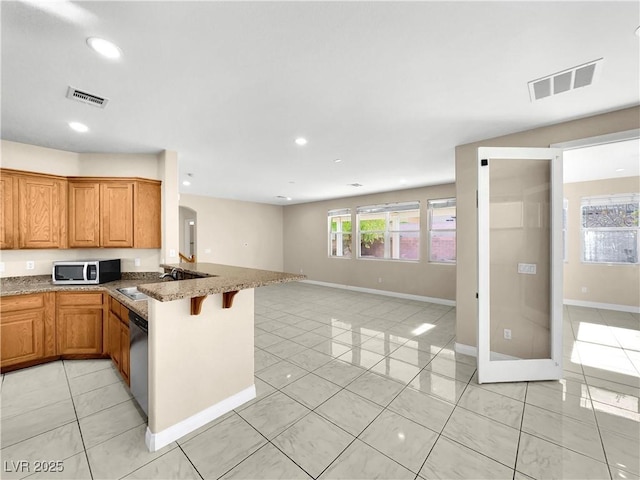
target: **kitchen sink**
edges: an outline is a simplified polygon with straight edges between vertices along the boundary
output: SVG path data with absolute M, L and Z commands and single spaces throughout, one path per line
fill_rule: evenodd
M 117 290 L 124 295 L 131 299 L 135 301 L 148 299 L 149 297 L 143 293 L 139 291 L 137 287 L 129 287 L 127 288 L 118 288 Z

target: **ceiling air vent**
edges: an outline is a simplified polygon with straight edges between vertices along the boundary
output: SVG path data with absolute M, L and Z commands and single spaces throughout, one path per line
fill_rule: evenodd
M 109 100 L 107 98 L 103 97 L 83 91 L 69 85 L 67 92 L 66 97 L 72 99 L 94 106 L 100 108 L 105 108 L 105 107 Z
M 348 186 L 357 187 L 355 188 L 359 187 L 361 187 L 364 185 L 357 183 L 350 183 L 352 184 L 348 184 Z
M 595 82 L 600 73 L 603 57 L 596 60 L 531 81 L 528 84 L 531 101 L 537 100 L 575 89 L 591 85 Z

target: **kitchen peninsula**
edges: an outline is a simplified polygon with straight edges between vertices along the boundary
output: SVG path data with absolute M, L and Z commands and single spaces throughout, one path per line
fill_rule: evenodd
M 178 280 L 159 279 L 157 272 L 124 272 L 121 280 L 95 285 L 53 285 L 50 275 L 3 278 L 0 284 L 0 308 L 3 318 L 3 355 L 9 359 L 7 371 L 65 358 L 112 358 L 128 384 L 129 333 L 128 312 L 148 321 L 148 423 L 146 442 L 150 451 L 157 450 L 255 397 L 254 374 L 254 289 L 266 285 L 301 280 L 304 276 L 278 272 L 204 263 L 192 264 L 161 265 L 167 271 L 173 271 Z M 117 289 L 136 287 L 151 298 L 136 301 L 124 295 Z M 77 313 L 69 323 L 66 311 L 78 301 Z M 65 337 L 76 340 L 73 350 L 65 349 Z M 126 332 L 121 340 L 120 322 Z
M 149 339 L 149 410 L 146 443 L 150 451 L 155 451 L 248 401 L 256 397 L 254 381 L 254 289 L 265 285 L 301 280 L 305 276 L 286 273 L 205 263 L 161 265 L 167 271 L 173 271 L 175 277 L 189 279 L 141 285 L 138 290 L 149 296 L 148 307 Z

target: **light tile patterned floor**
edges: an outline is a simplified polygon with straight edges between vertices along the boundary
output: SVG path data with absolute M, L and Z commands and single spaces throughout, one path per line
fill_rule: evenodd
M 256 386 L 259 397 L 157 452 L 149 453 L 144 446 L 145 419 L 108 360 L 60 361 L 7 374 L 1 380 L 1 442 L 2 478 L 113 478 L 158 479 L 181 478 L 289 479 L 320 478 L 366 479 L 505 478 L 513 479 L 580 478 L 632 479 L 640 476 L 640 317 L 634 314 L 565 306 L 564 337 L 565 377 L 562 381 L 477 385 L 475 359 L 454 352 L 455 309 L 445 306 L 301 284 L 290 284 L 256 289 Z M 35 460 L 63 461 L 63 473 L 33 472 Z M 27 461 L 31 471 L 15 472 L 19 461 Z

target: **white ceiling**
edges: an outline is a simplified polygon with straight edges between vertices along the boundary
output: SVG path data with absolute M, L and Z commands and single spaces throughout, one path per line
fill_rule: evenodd
M 192 184 L 180 192 L 279 204 L 278 195 L 293 197 L 292 203 L 453 182 L 455 145 L 639 104 L 639 39 L 634 33 L 640 20 L 639 2 L 183 2 L 60 2 L 42 4 L 32 1 L 2 2 L 2 139 L 79 152 L 157 152 L 168 148 L 179 153 L 181 181 L 193 172 Z M 531 103 L 526 82 L 604 56 L 602 75 L 596 84 Z M 117 43 L 125 55 L 118 61 L 107 61 L 85 46 L 88 36 L 99 36 Z M 68 84 L 111 99 L 104 111 L 64 98 Z M 91 130 L 84 135 L 69 130 L 67 121 L 83 121 Z M 299 135 L 309 139 L 305 148 L 293 143 Z M 365 186 L 357 188 L 346 185 L 356 182 Z
M 635 139 L 563 151 L 563 175 L 564 183 L 569 183 L 614 178 L 640 176 L 640 139 Z

